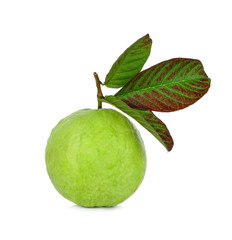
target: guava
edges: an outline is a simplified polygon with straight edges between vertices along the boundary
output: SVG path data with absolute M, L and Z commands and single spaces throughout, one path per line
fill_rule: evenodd
M 46 165 L 48 174 L 54 186 L 61 195 L 78 205 L 86 207 L 110 207 L 121 203 L 133 194 L 139 186 L 144 178 L 146 167 L 146 155 L 144 145 L 141 137 L 135 126 L 122 114 L 112 109 L 84 109 L 73 113 L 60 121 L 53 129 L 48 140 L 46 148 Z

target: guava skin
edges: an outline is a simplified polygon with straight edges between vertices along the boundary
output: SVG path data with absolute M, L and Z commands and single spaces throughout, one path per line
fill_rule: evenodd
M 60 121 L 52 131 L 48 140 L 46 148 L 46 165 L 48 174 L 54 186 L 61 195 L 78 205 L 86 207 L 109 207 L 114 206 L 124 201 L 134 193 L 141 183 L 144 177 L 146 168 L 146 155 L 144 145 L 139 133 L 135 126 L 122 114 L 112 109 L 102 109 L 96 110 L 88 109 L 84 109 L 73 113 Z

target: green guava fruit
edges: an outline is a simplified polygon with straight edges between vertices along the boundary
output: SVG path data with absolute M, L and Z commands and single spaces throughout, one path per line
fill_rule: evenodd
M 46 150 L 46 165 L 48 174 L 54 186 L 61 195 L 78 205 L 88 207 L 108 207 L 116 205 L 124 201 L 134 193 L 143 180 L 146 168 L 146 155 L 143 142 L 138 131 L 132 123 L 123 114 L 111 109 L 100 109 L 96 110 L 88 109 L 84 109 L 73 113 L 60 121 L 52 131 L 47 143 Z

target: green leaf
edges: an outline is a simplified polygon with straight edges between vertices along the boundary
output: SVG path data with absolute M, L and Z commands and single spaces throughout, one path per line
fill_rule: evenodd
M 114 94 L 129 105 L 130 107 L 142 110 L 148 110 L 164 112 L 169 112 L 179 110 L 185 108 L 199 100 L 208 90 L 210 86 L 210 80 L 204 71 L 202 63 L 198 60 L 179 58 L 175 58 L 160 63 L 135 75 L 120 91 Z
M 172 138 L 165 124 L 159 119 L 150 111 L 143 111 L 131 108 L 128 105 L 118 98 L 114 96 L 105 96 L 104 100 L 103 98 L 98 98 L 100 101 L 108 103 L 116 107 L 123 112 L 127 114 L 131 117 L 133 118 L 145 128 L 154 136 L 155 136 L 162 145 L 170 152 L 172 148 L 174 143 Z
M 105 82 L 104 84 L 108 87 L 113 88 L 119 88 L 123 86 L 135 75 L 140 72 L 142 68 L 149 56 L 151 48 L 152 42 L 148 34 L 138 40 L 123 52 L 113 65 L 110 70 L 106 77 Z

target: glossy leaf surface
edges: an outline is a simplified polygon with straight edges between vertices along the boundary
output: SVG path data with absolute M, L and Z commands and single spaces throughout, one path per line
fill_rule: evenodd
M 108 103 L 116 107 L 123 112 L 127 114 L 131 117 L 133 118 L 145 128 L 154 136 L 155 136 L 162 145 L 170 152 L 172 148 L 174 143 L 172 138 L 165 124 L 159 119 L 150 111 L 143 111 L 136 109 L 130 108 L 128 105 L 118 98 L 114 96 L 105 96 L 105 98 L 103 99 L 99 98 L 100 101 Z
M 164 112 L 169 112 L 179 110 L 185 108 L 199 100 L 208 90 L 210 86 L 210 80 L 204 71 L 202 63 L 198 60 L 181 58 L 175 58 L 160 63 L 137 74 L 117 93 L 115 95 L 127 103 L 130 107 L 142 110 L 148 110 Z
M 152 42 L 148 34 L 138 40 L 123 52 L 113 65 L 110 70 L 106 77 L 105 81 L 105 85 L 108 87 L 113 88 L 119 88 L 123 86 L 135 75 L 140 72 L 147 59 L 149 56 L 151 48 Z

